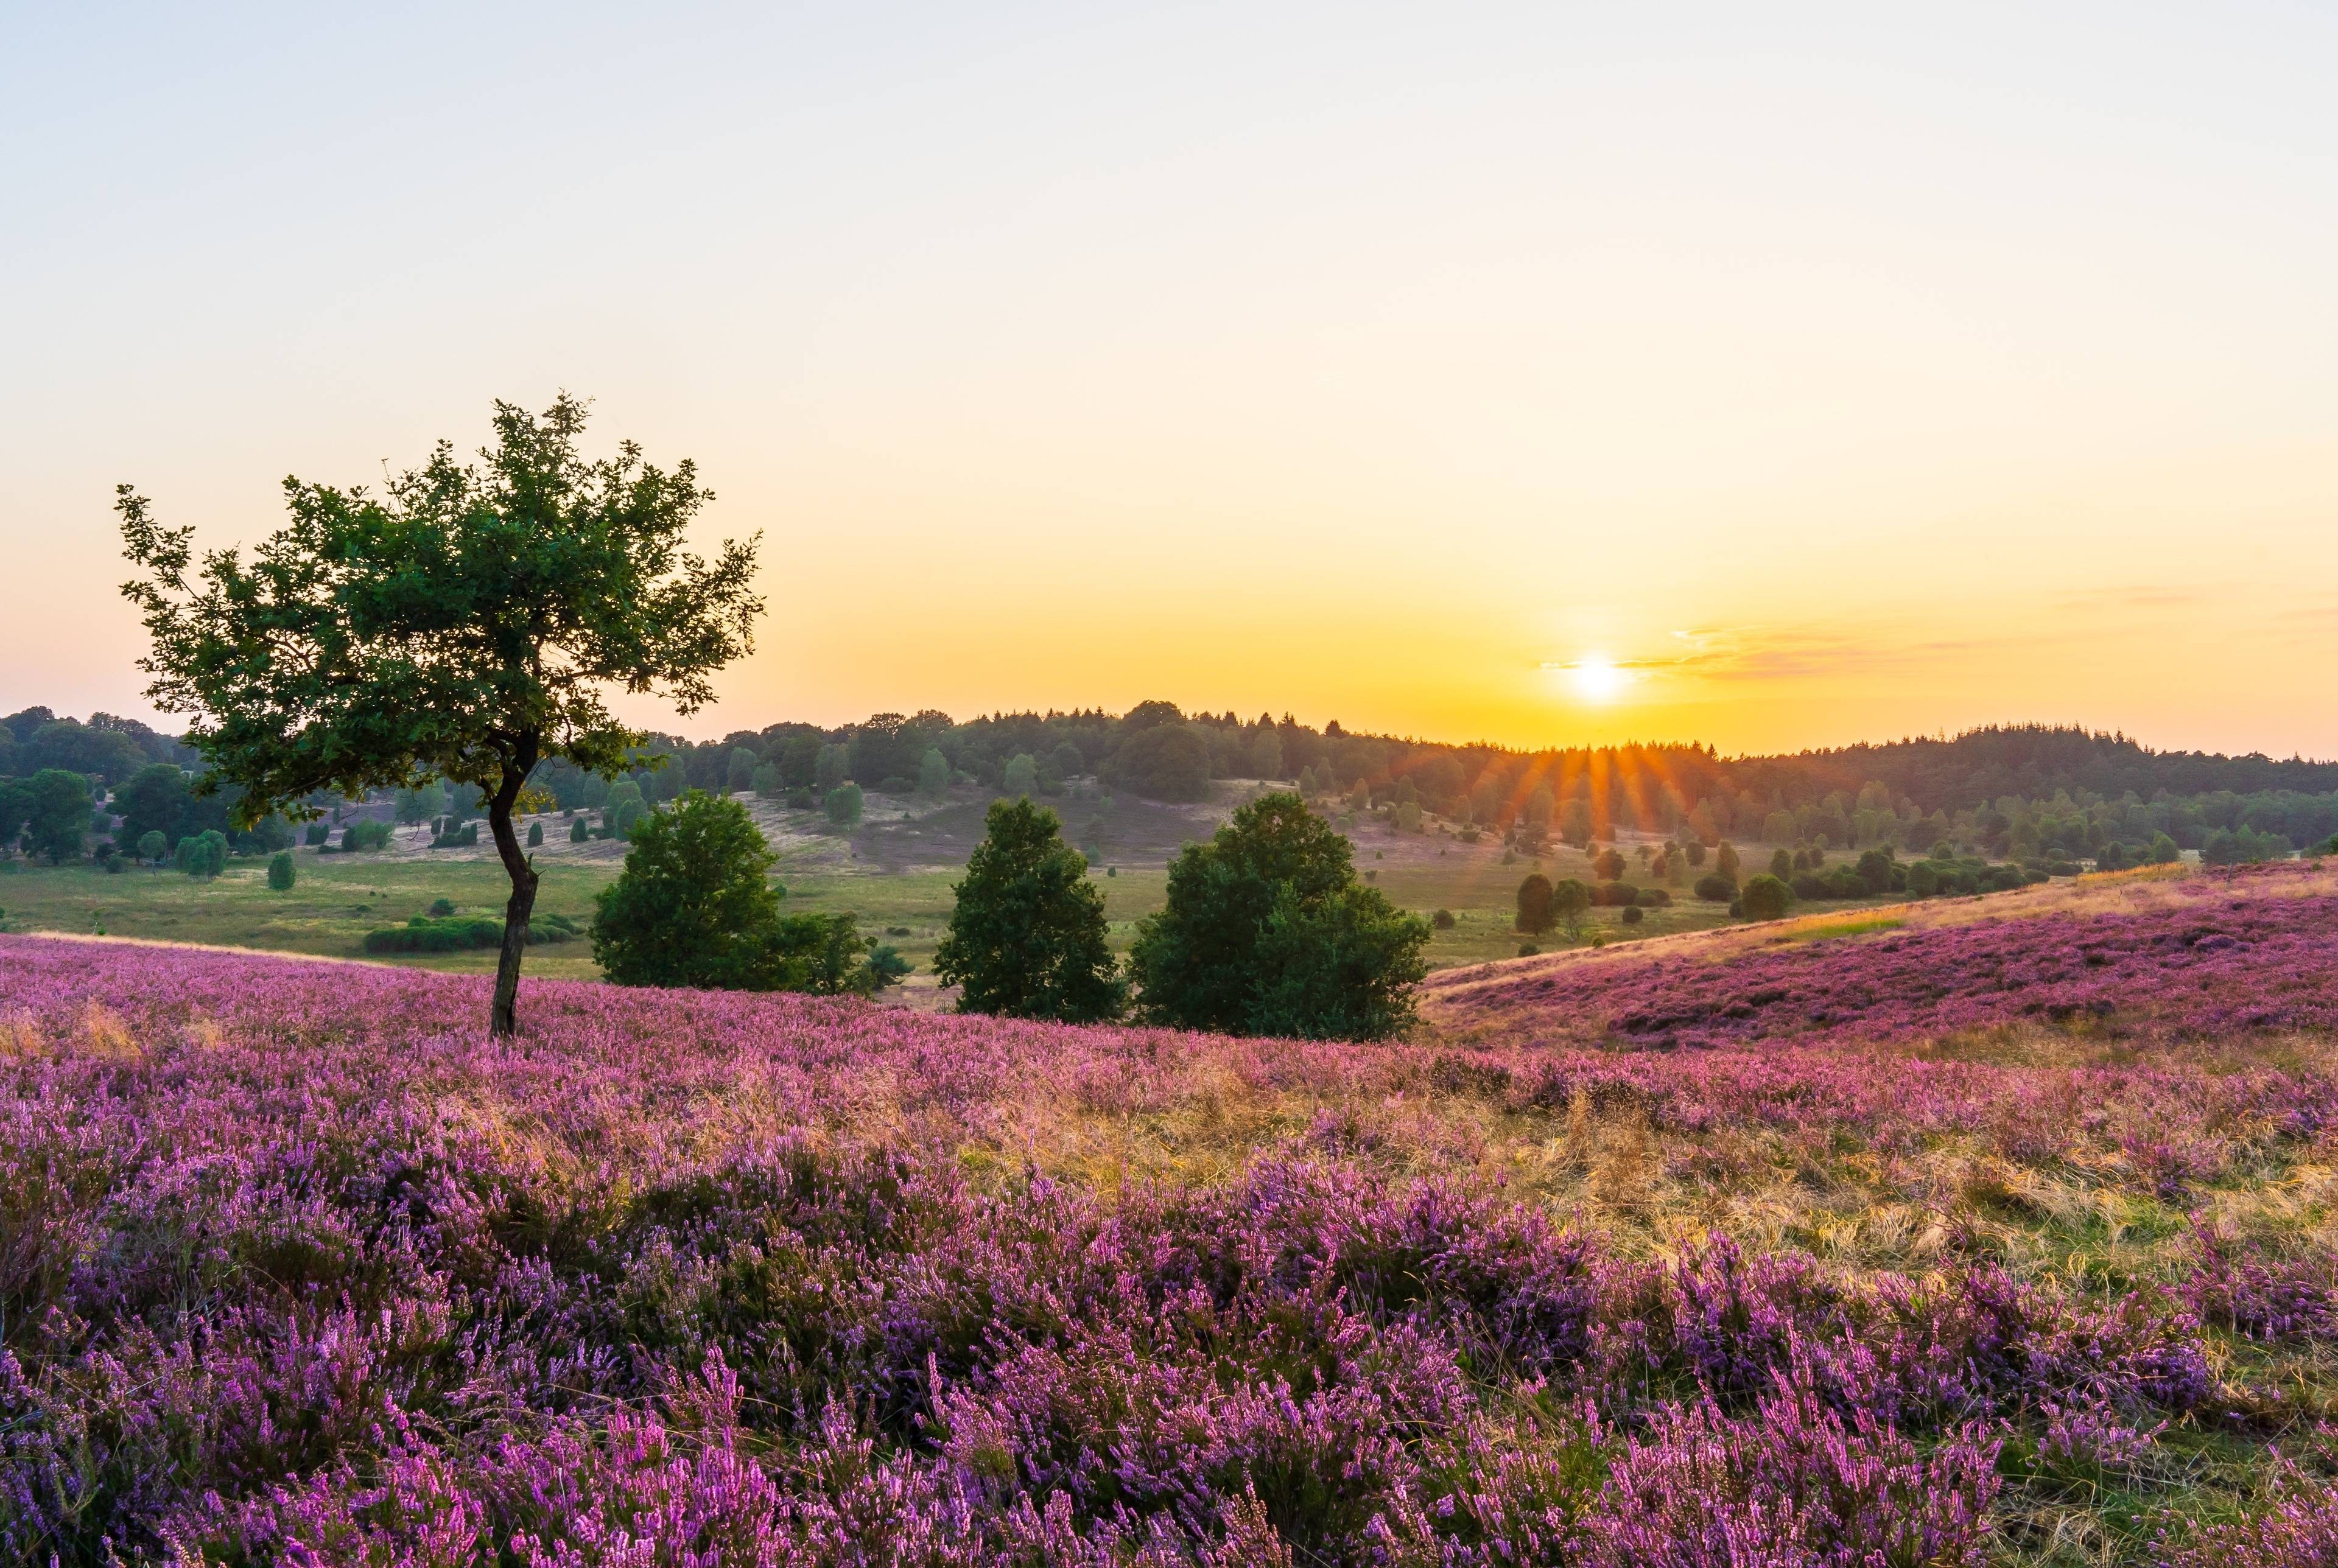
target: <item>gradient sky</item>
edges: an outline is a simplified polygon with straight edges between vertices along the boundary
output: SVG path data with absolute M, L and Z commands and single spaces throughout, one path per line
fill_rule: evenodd
M 1676 738 L 1764 751 L 2031 718 L 2121 729 L 2157 745 L 2338 756 L 2338 13 L 2325 6 L 1296 6 L 121 7 L 7 5 L 0 68 L 0 705 L 145 713 L 109 496 L 126 479 L 211 544 L 255 538 L 278 524 L 282 475 L 357 484 L 423 459 L 434 436 L 480 444 L 491 398 L 594 397 L 596 436 L 695 458 L 717 495 L 705 536 L 763 531 L 770 623 L 691 734 L 896 710 L 1180 703 L 1518 745 Z

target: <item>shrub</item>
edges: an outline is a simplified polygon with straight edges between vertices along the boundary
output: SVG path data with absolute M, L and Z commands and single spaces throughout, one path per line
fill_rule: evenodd
M 1769 874 L 1782 883 L 1789 881 L 1795 868 L 1794 858 L 1787 849 L 1778 848 L 1773 851 L 1770 860 Z
M 136 847 L 140 858 L 146 862 L 159 864 L 169 851 L 169 844 L 164 835 L 160 830 L 149 830 L 139 838 Z
M 289 891 L 295 886 L 296 873 L 292 854 L 289 851 L 280 851 L 271 857 L 268 869 L 268 886 L 274 891 Z
M 1737 897 L 1737 887 L 1730 879 L 1715 872 L 1699 878 L 1694 888 L 1695 895 L 1701 900 L 1710 902 L 1727 903 Z
M 1552 900 L 1552 882 L 1539 872 L 1529 874 L 1520 884 L 1515 896 L 1516 906 L 1515 929 L 1528 935 L 1539 935 L 1551 929 L 1556 921 Z
M 829 821 L 837 827 L 848 828 L 857 824 L 861 818 L 864 802 L 863 793 L 858 784 L 848 781 L 829 792 L 823 803 L 823 808 Z
M 1591 889 L 1580 881 L 1573 878 L 1563 878 L 1550 885 L 1550 911 L 1557 923 L 1564 926 L 1571 937 L 1579 936 L 1592 902 Z
M 923 754 L 920 760 L 917 788 L 918 793 L 928 798 L 939 798 L 948 792 L 950 777 L 950 769 L 947 760 L 938 749 L 928 748 Z
M 1669 890 L 1659 887 L 1647 887 L 1640 890 L 1636 902 L 1643 907 L 1666 907 L 1673 902 Z
M 588 820 L 580 815 L 573 820 L 568 837 L 572 843 L 583 843 L 589 842 L 591 838 L 591 831 Z
M 1744 916 L 1755 920 L 1772 920 L 1783 916 L 1791 906 L 1793 896 L 1789 885 L 1773 875 L 1762 874 L 1754 877 L 1746 883 L 1740 897 Z
M 849 748 L 842 744 L 825 744 L 820 749 L 815 760 L 812 787 L 816 796 L 822 797 L 845 782 L 850 774 Z
M 435 899 L 428 907 L 427 914 L 434 917 L 442 917 L 451 916 L 456 913 L 457 906 L 450 899 L 441 897 Z
M 970 857 L 965 879 L 958 883 L 948 933 L 936 954 L 936 973 L 946 983 L 962 986 L 959 1011 L 1084 1023 L 1117 1017 L 1126 1005 L 1126 984 L 1116 975 L 1101 893 L 1088 881 L 1086 858 L 1062 842 L 1056 813 L 1020 798 L 993 801 L 987 812 L 986 838 Z
M 1129 961 L 1141 1012 L 1149 1022 L 1244 1034 L 1274 1034 L 1311 1038 L 1381 1038 L 1402 1030 L 1413 1017 L 1410 986 L 1426 972 L 1420 954 L 1429 934 L 1427 923 L 1394 908 L 1379 891 L 1357 883 L 1348 840 L 1308 810 L 1299 795 L 1275 791 L 1245 804 L 1207 845 L 1188 845 L 1171 864 L 1165 908 L 1141 923 Z
M 1612 847 L 1601 851 L 1593 860 L 1594 874 L 1599 880 L 1612 882 L 1621 878 L 1625 873 L 1626 863 L 1623 855 Z
M 501 921 L 486 917 L 434 919 L 417 916 L 403 926 L 381 928 L 368 933 L 363 940 L 364 950 L 369 954 L 446 952 L 501 946 L 504 926 Z
M 1727 879 L 1734 885 L 1737 880 L 1741 867 L 1740 857 L 1731 843 L 1724 841 L 1718 846 L 1715 858 L 1716 874 Z
M 1880 895 L 1891 890 L 1897 867 L 1891 851 L 1879 848 L 1862 852 L 1856 866 L 1855 874 L 1869 895 Z
M 392 840 L 393 826 L 385 820 L 361 819 L 352 822 L 344 829 L 340 848 L 346 853 L 378 851 L 388 847 Z
M 752 818 L 737 800 L 687 789 L 671 808 L 645 814 L 636 821 L 624 870 L 598 897 L 592 936 L 594 956 L 605 976 L 615 984 L 868 994 L 905 972 L 896 956 L 879 966 L 869 962 L 870 946 L 849 914 L 782 916 L 778 906 L 782 892 L 765 879 L 773 858 Z
M 1538 956 L 1540 950 L 1538 946 L 1531 942 L 1519 945 L 1517 950 L 1517 957 L 1528 957 Z
M 204 879 L 215 877 L 224 869 L 228 848 L 225 837 L 215 829 L 207 829 L 200 835 L 181 838 L 174 856 L 176 868 L 190 877 Z
M 1449 909 L 1440 907 L 1434 912 L 1431 917 L 1432 929 L 1442 930 L 1454 929 L 1457 924 L 1456 918 Z
M 545 837 L 543 823 L 538 820 L 530 823 L 526 843 L 528 848 L 537 848 L 544 844 Z
M 1643 909 L 1636 904 L 1624 908 L 1620 917 L 1625 925 L 1636 925 L 1642 923 L 1645 917 Z

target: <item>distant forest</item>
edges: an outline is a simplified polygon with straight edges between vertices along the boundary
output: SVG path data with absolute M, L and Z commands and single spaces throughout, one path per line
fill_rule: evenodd
M 1947 739 L 1920 738 L 1791 754 L 1724 759 L 1708 746 L 1657 745 L 1535 750 L 1350 732 L 1335 720 L 1318 729 L 1285 716 L 1187 713 L 1167 701 L 1148 701 L 1118 717 L 1097 710 L 994 714 L 960 720 L 933 710 L 832 728 L 786 722 L 705 742 L 653 735 L 634 780 L 652 804 L 690 789 L 756 792 L 811 806 L 847 781 L 878 793 L 932 792 L 954 782 L 1049 795 L 1078 786 L 1179 802 L 1205 799 L 1215 779 L 1284 780 L 1411 828 L 1426 816 L 1492 832 L 1546 829 L 1578 844 L 1627 831 L 1836 847 L 1958 845 L 1997 855 L 2095 855 L 2112 843 L 2139 849 L 2162 834 L 2181 847 L 2259 858 L 2338 834 L 2338 763 L 2153 750 L 2122 735 L 2049 725 L 1989 726 Z M 112 788 L 156 762 L 199 769 L 193 750 L 143 724 L 99 713 L 84 723 L 34 707 L 0 720 L 0 780 L 61 769 Z M 612 786 L 552 763 L 536 779 L 563 808 L 602 808 Z M 209 799 L 198 809 L 206 819 L 225 806 Z
M 961 721 L 932 710 L 831 729 L 788 722 L 700 744 L 659 736 L 667 766 L 640 780 L 652 799 L 691 787 L 797 794 L 805 805 L 848 779 L 865 789 L 902 795 L 946 779 L 1050 794 L 1082 778 L 1153 799 L 1201 800 L 1215 779 L 1287 780 L 1394 818 L 1408 806 L 1453 823 L 1507 832 L 1523 822 L 1583 843 L 1625 830 L 1852 848 L 1886 843 L 1921 850 L 1946 842 L 2002 855 L 2093 855 L 2113 842 L 2140 849 L 2162 833 L 2182 848 L 2214 849 L 2215 834 L 2247 835 L 2240 858 L 2276 853 L 2338 833 L 2338 763 L 2154 750 L 2124 736 L 2047 725 L 1988 726 L 1947 740 L 1916 739 L 1793 754 L 1727 759 L 1695 744 L 1533 750 L 1349 732 L 1335 720 L 1318 730 L 1287 715 L 1185 714 L 1168 701 L 1147 701 L 1118 718 L 1097 710 L 994 714 Z M 596 805 L 594 782 L 555 770 L 545 780 L 565 804 Z

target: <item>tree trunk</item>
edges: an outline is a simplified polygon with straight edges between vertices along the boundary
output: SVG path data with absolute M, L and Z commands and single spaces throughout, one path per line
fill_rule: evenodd
M 516 1034 L 516 992 L 538 878 L 519 841 L 512 821 L 513 808 L 535 760 L 535 746 L 526 748 L 524 764 L 506 766 L 502 781 L 489 802 L 488 819 L 493 838 L 512 885 L 504 926 L 491 1017 L 491 1029 L 496 1035 L 508 1037 Z

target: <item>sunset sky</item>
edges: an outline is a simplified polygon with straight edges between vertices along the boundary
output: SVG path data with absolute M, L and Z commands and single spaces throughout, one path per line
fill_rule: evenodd
M 109 500 L 126 479 L 209 544 L 251 540 L 278 524 L 282 475 L 354 484 L 485 437 L 490 400 L 595 399 L 594 438 L 694 459 L 716 494 L 704 537 L 762 532 L 770 622 L 690 734 L 898 710 L 1181 704 L 1522 746 L 1649 738 L 1769 751 L 2033 718 L 2122 729 L 2156 745 L 2338 757 L 2338 13 L 2326 6 L 1559 6 L 1213 5 L 11 9 L 0 68 L 1 704 L 147 715 Z

